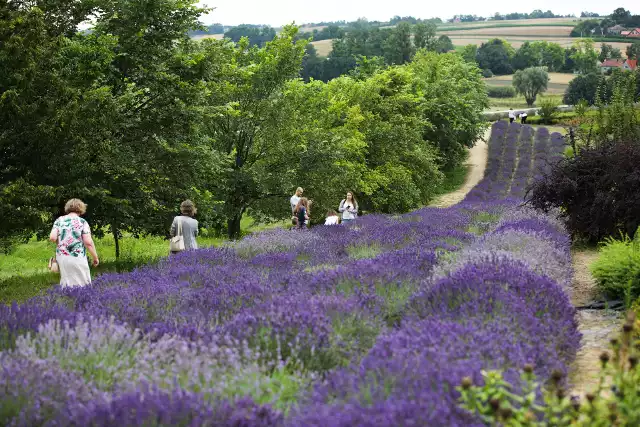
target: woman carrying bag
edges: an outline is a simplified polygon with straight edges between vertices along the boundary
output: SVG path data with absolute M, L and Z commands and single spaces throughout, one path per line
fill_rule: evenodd
M 189 200 L 186 200 L 182 202 L 180 207 L 181 215 L 174 218 L 170 231 L 170 251 L 172 255 L 186 250 L 198 249 L 196 238 L 198 235 L 198 221 L 193 218 L 197 212 L 197 210 L 193 202 Z
M 357 218 L 358 204 L 354 196 L 352 191 L 348 191 L 346 197 L 346 198 L 341 201 L 339 208 L 339 212 L 342 213 L 342 223 L 346 224 L 353 221 Z

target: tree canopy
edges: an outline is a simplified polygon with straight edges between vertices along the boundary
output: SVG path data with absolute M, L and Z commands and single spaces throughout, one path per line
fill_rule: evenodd
M 189 197 L 197 203 L 200 226 L 238 237 L 241 217 L 249 211 L 255 219 L 282 219 L 290 215 L 286 201 L 296 186 L 303 186 L 313 200 L 312 221 L 323 215 L 316 210 L 334 207 L 347 188 L 356 192 L 366 210 L 401 213 L 426 203 L 433 195 L 446 170 L 459 164 L 485 127 L 481 114 L 488 102 L 478 67 L 453 53 L 441 54 L 417 48 L 411 38 L 413 27 L 401 23 L 396 30 L 373 28 L 360 21 L 345 39 L 335 40 L 329 68 L 321 69 L 314 49 L 293 25 L 285 27 L 277 36 L 264 28 L 250 30 L 269 36 L 260 42 L 233 29 L 236 40 L 190 40 L 189 33 L 200 28 L 199 19 L 205 11 L 193 1 L 165 0 L 154 2 L 121 0 L 51 1 L 36 7 L 29 3 L 4 3 L 0 8 L 0 193 L 0 244 L 45 234 L 67 199 L 78 196 L 89 204 L 88 219 L 97 235 L 111 232 L 117 240 L 123 233 L 165 235 L 181 200 Z M 325 83 L 310 78 L 330 71 L 340 75 L 345 64 L 354 72 Z M 96 18 L 91 31 L 79 32 L 77 26 L 91 16 Z M 298 79 L 302 68 L 311 75 L 306 79 Z
M 523 70 L 518 70 L 513 77 L 513 85 L 517 92 L 524 96 L 528 106 L 532 106 L 535 102 L 537 95 L 546 91 L 549 78 L 547 71 L 545 67 L 533 67 Z

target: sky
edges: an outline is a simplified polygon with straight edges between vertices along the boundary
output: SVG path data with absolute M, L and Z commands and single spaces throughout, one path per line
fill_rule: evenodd
M 396 15 L 423 18 L 439 17 L 445 20 L 457 14 L 469 14 L 487 17 L 499 12 L 503 14 L 515 12 L 530 12 L 535 9 L 550 10 L 556 14 L 574 14 L 578 17 L 582 11 L 596 12 L 602 14 L 610 14 L 616 7 L 623 7 L 635 14 L 640 14 L 640 5 L 638 0 L 617 0 L 614 4 L 597 0 L 538 0 L 534 2 L 523 2 L 499 0 L 459 0 L 455 1 L 421 0 L 324 0 L 320 1 L 282 0 L 202 0 L 201 4 L 217 9 L 201 20 L 206 24 L 219 22 L 225 25 L 254 24 L 264 24 L 276 27 L 293 22 L 300 24 L 315 22 L 344 20 L 352 21 L 364 16 L 371 21 L 385 21 Z

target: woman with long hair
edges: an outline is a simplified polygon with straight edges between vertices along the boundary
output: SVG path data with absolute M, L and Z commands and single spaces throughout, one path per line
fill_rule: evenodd
M 294 213 L 298 220 L 298 228 L 305 228 L 309 219 L 308 209 L 309 210 L 308 202 L 307 198 L 303 197 L 299 200 L 294 212 Z
M 346 224 L 353 221 L 357 218 L 358 208 L 358 204 L 353 192 L 349 190 L 346 195 L 346 198 L 341 201 L 339 208 L 339 212 L 342 213 L 342 222 Z

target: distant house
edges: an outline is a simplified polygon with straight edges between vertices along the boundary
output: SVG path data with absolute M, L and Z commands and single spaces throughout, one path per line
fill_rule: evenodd
M 609 60 L 606 60 L 600 64 L 600 68 L 602 72 L 606 72 L 615 69 L 622 69 L 624 62 L 621 60 L 607 59 Z
M 608 34 L 615 35 L 620 35 L 622 31 L 625 31 L 625 27 L 622 26 L 618 24 L 618 25 L 611 27 L 607 30 Z
M 636 38 L 640 38 L 640 28 L 634 28 L 634 29 L 626 31 L 621 31 L 620 35 L 625 37 Z
M 626 59 L 623 65 L 623 70 L 628 71 L 634 71 L 636 70 L 638 65 L 638 61 L 636 60 L 634 60 Z
M 602 72 L 606 72 L 614 69 L 618 69 L 626 71 L 633 71 L 637 69 L 637 60 L 631 60 L 627 59 L 623 61 L 621 60 L 608 59 L 599 65 Z

